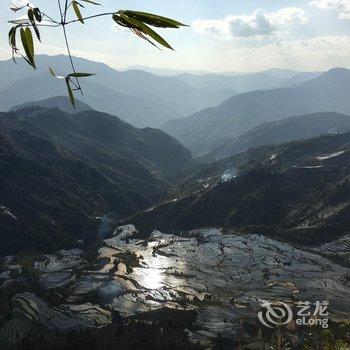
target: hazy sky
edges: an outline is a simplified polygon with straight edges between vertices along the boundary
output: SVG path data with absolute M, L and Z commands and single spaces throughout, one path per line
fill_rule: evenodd
M 69 27 L 69 34 L 73 53 L 86 58 L 105 62 L 116 68 L 120 68 L 133 65 L 143 65 L 181 69 L 194 69 L 214 71 L 255 71 L 274 67 L 304 70 L 323 70 L 336 66 L 350 67 L 350 0 L 298 0 L 294 1 L 284 0 L 159 0 L 100 0 L 104 7 L 99 7 L 87 4 L 82 14 L 88 15 L 94 12 L 108 12 L 120 9 L 130 9 L 152 12 L 177 19 L 192 26 L 178 30 L 161 30 L 162 35 L 176 48 L 175 52 L 157 50 L 128 31 L 117 28 L 110 17 L 87 21 L 85 25 L 77 23 Z M 50 54 L 65 53 L 61 30 L 51 29 L 43 32 L 43 44 L 37 45 L 37 52 Z M 1 0 L 0 8 L 1 14 L 1 22 L 0 59 L 9 57 L 9 50 L 7 46 L 8 19 L 19 17 L 19 13 L 14 14 L 8 10 L 11 1 Z M 33 0 L 35 5 L 43 9 L 53 17 L 57 17 L 57 0 Z

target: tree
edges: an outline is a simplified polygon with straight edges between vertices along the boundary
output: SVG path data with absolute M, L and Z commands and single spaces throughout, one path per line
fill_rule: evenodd
M 27 11 L 26 18 L 8 21 L 13 25 L 9 32 L 9 44 L 12 50 L 12 58 L 16 63 L 16 57 L 21 57 L 31 66 L 36 70 L 35 57 L 35 49 L 33 35 L 33 31 L 38 41 L 41 42 L 40 27 L 62 28 L 63 33 L 68 56 L 72 72 L 66 76 L 57 76 L 53 68 L 49 67 L 49 71 L 54 77 L 65 80 L 70 100 L 73 106 L 75 105 L 74 91 L 80 91 L 82 94 L 82 88 L 78 79 L 94 75 L 94 73 L 80 72 L 76 70 L 71 52 L 67 34 L 66 27 L 71 24 L 77 22 L 84 24 L 86 21 L 94 18 L 108 16 L 119 25 L 130 29 L 134 34 L 150 43 L 154 46 L 160 45 L 168 49 L 174 50 L 166 40 L 150 27 L 168 28 L 172 28 L 176 29 L 186 25 L 175 20 L 150 13 L 127 10 L 119 10 L 115 12 L 99 13 L 84 18 L 81 11 L 86 5 L 101 6 L 96 1 L 89 0 L 57 0 L 59 15 L 59 20 L 57 20 L 47 14 L 43 10 L 26 3 L 20 6 L 12 5 L 11 10 L 16 13 L 19 11 Z M 67 14 L 71 9 L 75 12 L 76 20 L 67 20 Z M 22 46 L 22 51 L 19 47 L 17 38 L 18 32 Z

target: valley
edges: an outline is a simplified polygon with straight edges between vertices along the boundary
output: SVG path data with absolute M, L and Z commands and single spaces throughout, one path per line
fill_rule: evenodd
M 346 350 L 349 343 L 350 251 L 350 107 L 349 103 L 350 71 L 344 68 L 306 71 L 276 68 L 254 72 L 215 73 L 195 70 L 157 69 L 138 66 L 119 71 L 104 64 L 81 58 L 75 58 L 81 69 L 97 73 L 84 83 L 84 95 L 78 97 L 74 109 L 64 88 L 41 68 L 53 65 L 60 75 L 66 72 L 65 56 L 38 55 L 38 72 L 29 71 L 20 63 L 15 71 L 9 61 L 0 61 L 0 71 L 5 79 L 0 82 L 0 262 L 0 350 L 122 349 L 247 349 Z M 309 314 L 300 325 L 296 314 L 303 303 L 324 311 L 323 318 Z

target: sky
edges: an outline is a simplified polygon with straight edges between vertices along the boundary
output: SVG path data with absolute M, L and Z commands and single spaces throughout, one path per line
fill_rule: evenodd
M 243 0 L 107 0 L 100 0 L 101 6 L 86 4 L 82 11 L 84 16 L 102 12 L 112 12 L 122 9 L 146 11 L 173 18 L 191 26 L 179 29 L 156 29 L 176 50 L 158 50 L 129 31 L 116 25 L 110 16 L 89 20 L 83 25 L 79 23 L 72 24 L 68 28 L 69 41 L 74 55 L 106 63 L 111 66 L 118 69 L 136 65 L 143 65 L 152 67 L 220 72 L 250 72 L 273 68 L 285 68 L 303 71 L 312 71 L 325 70 L 338 66 L 350 68 L 350 0 Z M 66 53 L 61 28 L 47 28 L 42 33 L 42 44 L 36 42 L 36 52 L 52 55 Z M 7 59 L 10 55 L 10 50 L 7 44 L 7 34 L 10 27 L 7 20 L 17 18 L 26 13 L 14 13 L 9 10 L 10 4 L 22 0 L 1 0 L 0 9 L 0 59 Z M 57 0 L 31 0 L 33 4 L 54 18 L 58 17 Z M 69 17 L 75 18 L 72 9 Z

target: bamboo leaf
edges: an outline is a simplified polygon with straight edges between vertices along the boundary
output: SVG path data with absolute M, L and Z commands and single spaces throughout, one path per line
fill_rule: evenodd
M 21 28 L 20 31 L 20 35 L 22 44 L 27 57 L 27 61 L 34 69 L 36 68 L 34 58 L 34 48 L 32 36 L 30 29 L 30 28 L 27 27 L 26 29 Z
M 71 103 L 75 109 L 75 100 L 73 92 L 70 86 L 69 78 L 67 78 L 69 77 L 65 78 L 66 85 L 67 87 L 68 93 Z
M 129 27 L 129 28 L 138 30 L 144 34 L 149 36 L 157 42 L 163 46 L 172 50 L 174 49 L 167 43 L 165 39 L 161 37 L 161 36 L 139 20 L 134 18 L 129 17 L 122 13 L 117 13 L 113 15 L 113 19 L 115 20 L 117 24 L 121 24 L 123 26 Z
M 69 73 L 68 77 L 73 77 L 77 78 L 86 77 L 94 76 L 96 74 L 92 73 L 76 73 L 78 72 L 70 74 Z
M 28 8 L 28 17 L 31 23 L 34 30 L 39 41 L 41 42 L 41 39 L 39 30 L 35 22 L 34 16 L 35 17 L 34 11 L 30 8 L 29 10 Z
M 41 38 L 39 30 L 35 23 L 33 25 L 34 30 L 39 41 L 40 42 L 41 42 Z
M 74 11 L 79 21 L 83 24 L 84 24 L 84 21 L 80 10 L 79 5 L 76 1 L 73 1 L 72 3 Z
M 135 11 L 127 10 L 123 10 L 118 12 L 122 13 L 129 17 L 131 17 L 152 26 L 166 28 L 178 28 L 182 26 L 187 26 L 187 25 L 172 19 L 165 17 L 157 15 L 151 13 Z
M 29 8 L 27 13 L 28 15 L 29 20 L 32 22 L 34 22 L 34 14 L 32 9 L 30 8 Z
M 167 41 L 157 33 L 151 29 L 151 28 L 146 25 L 144 25 L 144 27 L 142 31 L 143 32 L 151 37 L 156 41 L 163 46 L 172 50 L 174 50 L 173 49 Z
M 133 28 L 131 28 L 131 31 L 135 34 L 141 38 L 145 40 L 158 49 L 160 48 L 148 38 L 141 32 L 140 31 L 140 30 Z
M 8 35 L 9 35 L 9 42 L 10 46 L 14 49 L 16 49 L 16 31 L 18 27 L 16 26 L 11 28 Z
M 36 8 L 33 9 L 33 12 L 36 19 L 39 23 L 42 21 L 42 15 L 40 9 L 36 7 Z
M 28 26 L 25 30 L 25 34 L 27 39 L 27 44 L 30 52 L 30 56 L 31 56 L 33 63 L 34 61 L 35 54 L 34 49 L 34 44 L 32 35 L 31 31 L 29 27 Z
M 56 78 L 61 79 L 65 79 L 65 77 L 56 75 L 56 74 L 52 68 L 50 66 L 49 69 L 50 74 Z
M 9 35 L 9 45 L 11 46 L 12 50 L 12 60 L 15 62 L 13 63 L 17 63 L 15 57 L 15 53 L 17 49 L 16 44 L 16 31 L 18 27 L 19 26 L 16 26 L 11 28 L 8 35 Z

